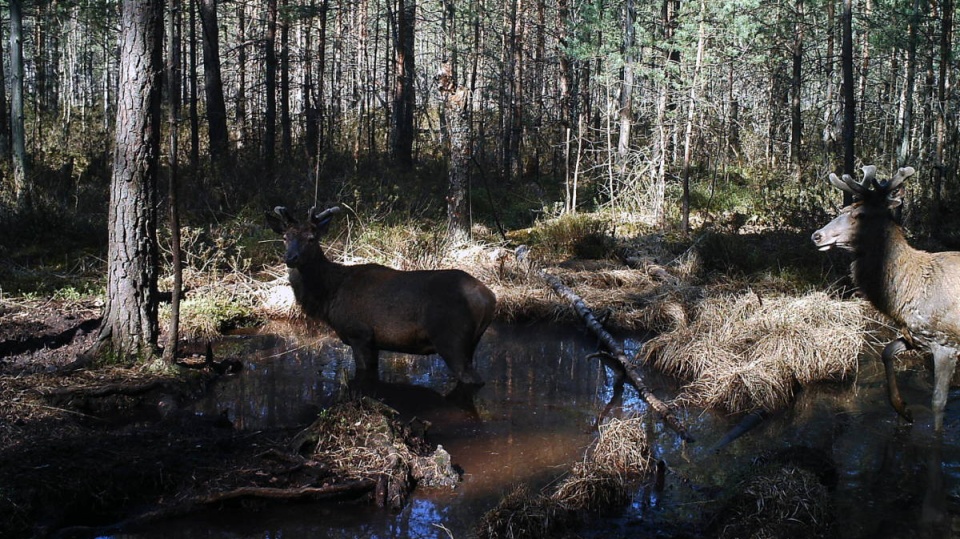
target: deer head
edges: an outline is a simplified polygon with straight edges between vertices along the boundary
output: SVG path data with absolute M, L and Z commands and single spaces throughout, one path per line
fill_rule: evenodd
M 891 211 L 902 204 L 900 187 L 904 180 L 914 174 L 915 170 L 911 167 L 900 168 L 889 181 L 877 181 L 876 176 L 876 166 L 863 166 L 863 180 L 858 181 L 846 173 L 841 178 L 831 172 L 828 180 L 835 187 L 854 196 L 855 202 L 842 209 L 840 214 L 827 225 L 813 233 L 812 240 L 819 250 L 826 251 L 835 246 L 845 250 L 854 251 L 863 247 L 866 240 L 865 235 L 873 234 L 874 226 L 885 226 L 892 218 Z
M 286 207 L 279 206 L 274 209 L 276 216 L 272 214 L 266 214 L 267 221 L 272 230 L 283 236 L 286 249 L 284 260 L 287 266 L 291 268 L 296 268 L 305 257 L 324 256 L 318 240 L 325 235 L 334 216 L 341 211 L 337 205 L 320 212 L 314 207 L 307 212 L 307 220 L 301 224 L 296 221 Z

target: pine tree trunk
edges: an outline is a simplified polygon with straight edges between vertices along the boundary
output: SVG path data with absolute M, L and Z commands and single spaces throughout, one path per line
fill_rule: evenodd
M 841 65 L 843 76 L 844 117 L 842 137 L 843 149 L 843 173 L 853 175 L 855 166 L 855 119 L 856 109 L 855 88 L 853 64 L 852 8 L 852 0 L 843 0 L 842 26 Z M 848 205 L 852 200 L 852 196 L 844 191 L 844 205 Z
M 13 194 L 18 206 L 25 206 L 27 190 L 26 178 L 27 172 L 25 141 L 24 110 L 24 75 L 23 42 L 22 6 L 21 0 L 11 0 L 9 4 L 10 14 L 10 47 L 11 69 L 11 120 L 13 171 Z
M 89 354 L 96 355 L 106 346 L 121 357 L 149 358 L 155 355 L 158 337 L 157 304 L 157 287 L 156 190 L 159 156 L 160 122 L 161 27 L 162 0 L 129 0 L 122 3 L 120 47 L 120 76 L 110 201 L 107 300 L 99 339 Z
M 219 30 L 217 16 L 216 0 L 200 0 L 200 7 L 201 22 L 203 34 L 204 87 L 209 128 L 210 150 L 212 162 L 217 167 L 222 166 L 228 156 L 228 133 L 226 121 L 226 111 L 221 74 L 219 44 Z
M 267 4 L 267 27 L 265 41 L 265 77 L 266 109 L 264 113 L 264 124 L 263 152 L 265 163 L 268 167 L 275 161 L 276 143 L 276 129 L 277 107 L 276 103 L 277 63 L 275 46 L 277 23 L 277 0 L 269 0 Z
M 415 0 L 398 0 L 395 16 L 395 77 L 393 101 L 393 117 L 391 137 L 391 153 L 394 160 L 401 167 L 410 167 L 413 163 L 414 120 L 415 96 L 414 90 L 415 78 L 415 26 L 416 4 Z

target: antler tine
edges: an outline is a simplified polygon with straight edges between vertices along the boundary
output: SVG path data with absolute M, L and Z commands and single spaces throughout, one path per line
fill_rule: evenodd
M 836 174 L 832 173 L 829 176 L 830 183 L 835 187 L 841 190 L 856 196 L 864 195 L 868 190 L 848 174 L 843 174 L 842 181 Z
M 863 180 L 859 183 L 868 189 L 872 185 L 875 187 L 879 185 L 879 184 L 876 178 L 877 167 L 873 165 L 866 165 L 861 168 L 863 175 Z
M 333 206 L 319 213 L 315 214 L 317 207 L 315 206 L 309 210 L 308 215 L 309 219 L 316 223 L 322 222 L 323 220 L 328 219 L 342 210 L 339 206 Z
M 278 206 L 273 209 L 277 214 L 289 223 L 295 223 L 295 220 L 290 213 L 286 207 L 282 206 Z
M 906 179 L 915 173 L 915 169 L 911 167 L 901 167 L 894 175 L 889 182 L 885 182 L 884 190 L 888 192 L 895 190 Z

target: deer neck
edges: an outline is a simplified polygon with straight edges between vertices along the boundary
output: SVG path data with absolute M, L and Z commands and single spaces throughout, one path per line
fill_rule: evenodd
M 856 250 L 856 256 L 853 266 L 853 277 L 860 290 L 877 309 L 898 321 L 902 319 L 900 312 L 904 304 L 904 298 L 900 297 L 902 291 L 911 289 L 906 284 L 914 280 L 920 271 L 917 258 L 919 251 L 910 246 L 901 227 L 892 221 L 888 221 L 876 230 L 866 232 L 867 241 L 862 241 Z
M 298 268 L 288 268 L 289 280 L 297 302 L 306 315 L 324 320 L 328 320 L 328 308 L 331 300 L 345 277 L 344 266 L 331 261 L 320 252 L 315 256 L 302 261 Z

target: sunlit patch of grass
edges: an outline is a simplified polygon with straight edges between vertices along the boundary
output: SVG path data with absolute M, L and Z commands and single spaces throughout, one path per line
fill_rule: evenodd
M 855 372 L 867 322 L 861 302 L 837 300 L 820 291 L 800 297 L 761 297 L 752 291 L 742 294 L 710 298 L 700 303 L 690 323 L 648 341 L 643 348 L 644 361 L 658 369 L 688 382 L 679 399 L 697 406 L 737 413 L 761 409 L 770 411 L 782 409 L 792 400 L 796 384 L 807 385 L 821 381 L 842 379 Z

